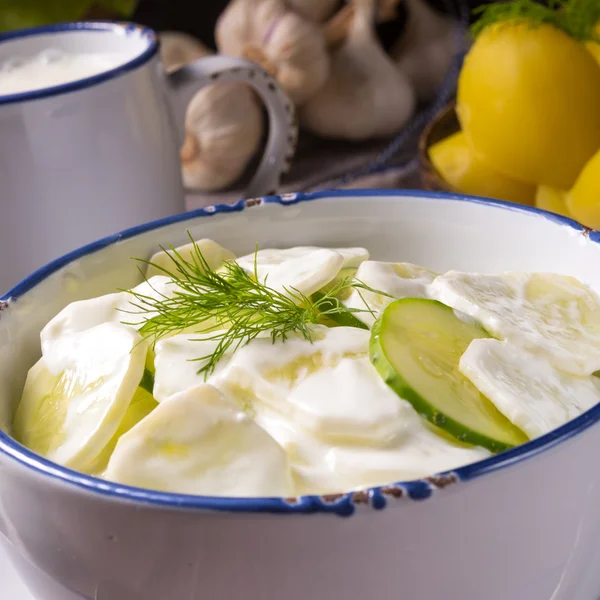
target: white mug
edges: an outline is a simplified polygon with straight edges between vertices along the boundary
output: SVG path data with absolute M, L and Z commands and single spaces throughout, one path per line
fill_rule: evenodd
M 30 58 L 49 48 L 75 53 L 111 52 L 123 55 L 117 67 L 68 83 L 0 97 L 0 293 L 4 292 L 32 270 L 81 245 L 123 229 L 185 211 L 178 149 L 183 139 L 184 109 L 194 93 L 201 87 L 217 81 L 244 81 L 253 87 L 263 101 L 269 115 L 269 134 L 264 155 L 245 194 L 251 197 L 275 192 L 296 146 L 296 131 L 293 107 L 271 77 L 253 63 L 239 59 L 217 56 L 201 59 L 167 75 L 158 56 L 159 43 L 155 31 L 131 23 L 81 22 L 17 31 L 0 36 L 0 63 L 16 57 Z

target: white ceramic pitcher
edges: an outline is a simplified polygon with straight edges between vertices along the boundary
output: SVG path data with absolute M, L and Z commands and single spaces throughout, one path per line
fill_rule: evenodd
M 269 135 L 264 156 L 245 194 L 250 197 L 274 192 L 294 150 L 296 138 L 293 107 L 271 77 L 253 63 L 239 59 L 217 56 L 201 59 L 167 75 L 158 56 L 159 43 L 155 31 L 130 23 L 81 22 L 17 31 L 0 36 L 0 64 L 9 58 L 30 58 L 49 48 L 75 53 L 121 53 L 122 59 L 115 68 L 69 83 L 11 95 L 0 95 L 0 294 L 27 274 L 50 260 L 81 245 L 124 228 L 185 211 L 178 150 L 183 139 L 184 111 L 193 94 L 201 87 L 217 81 L 244 81 L 254 88 L 263 101 L 269 116 Z

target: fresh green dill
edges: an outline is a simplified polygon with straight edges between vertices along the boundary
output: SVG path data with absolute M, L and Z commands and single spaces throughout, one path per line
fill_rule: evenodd
M 600 0 L 551 0 L 544 5 L 534 0 L 511 0 L 509 1 L 497 2 L 474 9 L 473 13 L 481 15 L 471 28 L 472 35 L 476 37 L 487 27 L 496 23 L 505 22 L 526 21 L 533 26 L 545 24 L 550 24 L 560 29 L 576 40 L 600 42 L 600 38 L 595 32 L 595 26 L 600 20 Z
M 140 331 L 143 337 L 155 343 L 160 339 L 184 332 L 201 335 L 201 340 L 217 342 L 213 353 L 195 359 L 204 363 L 197 373 L 208 377 L 225 354 L 236 350 L 266 332 L 274 343 L 278 340 L 284 341 L 292 334 L 313 342 L 313 334 L 310 325 L 322 323 L 342 313 L 372 312 L 368 309 L 347 308 L 337 297 L 349 289 L 364 290 L 387 295 L 349 277 L 333 284 L 324 292 L 310 298 L 294 288 L 284 288 L 280 291 L 267 286 L 267 278 L 259 280 L 256 249 L 253 275 L 247 272 L 236 262 L 226 262 L 216 271 L 210 268 L 198 246 L 190 235 L 193 245 L 190 259 L 186 259 L 171 245 L 167 248 L 161 247 L 169 256 L 172 263 L 170 270 L 141 259 L 136 260 L 154 267 L 177 282 L 169 296 L 154 290 L 158 298 L 129 289 L 134 298 L 131 302 L 134 310 L 124 312 L 143 316 L 144 321 Z

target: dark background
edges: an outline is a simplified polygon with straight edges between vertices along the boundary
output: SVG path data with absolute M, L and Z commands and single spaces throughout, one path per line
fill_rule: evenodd
M 132 17 L 133 20 L 158 30 L 175 30 L 187 32 L 199 38 L 210 47 L 215 48 L 214 37 L 214 27 L 219 15 L 228 4 L 228 0 L 142 0 Z M 379 34 L 384 46 L 388 46 L 398 35 L 401 31 L 405 21 L 405 16 L 401 1 L 398 19 L 379 28 Z M 429 4 L 445 12 L 452 12 L 452 7 L 456 5 L 456 0 L 427 0 Z M 479 5 L 489 3 L 492 1 L 480 2 L 472 0 L 460 0 L 471 9 Z

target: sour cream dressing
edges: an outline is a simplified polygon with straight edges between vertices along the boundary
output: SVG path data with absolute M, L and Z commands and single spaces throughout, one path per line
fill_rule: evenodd
M 33 440 L 37 450 L 68 466 L 88 472 L 118 430 L 119 436 L 103 476 L 116 482 L 176 492 L 237 496 L 279 496 L 336 493 L 427 476 L 486 458 L 490 451 L 461 443 L 433 427 L 384 383 L 369 358 L 370 331 L 354 327 L 310 325 L 312 341 L 294 334 L 273 343 L 268 331 L 235 350 L 229 349 L 206 379 L 198 373 L 218 344 L 210 334 L 188 331 L 160 340 L 152 350 L 137 333 L 148 314 L 139 307 L 145 299 L 171 298 L 180 289 L 163 271 L 173 260 L 162 250 L 153 256 L 147 280 L 134 289 L 137 299 L 124 291 L 70 304 L 46 325 L 41 334 L 42 360 L 32 368 L 15 423 L 22 438 Z M 460 370 L 505 416 L 532 437 L 546 433 L 600 401 L 600 387 L 592 373 L 600 367 L 600 298 L 582 283 L 561 275 L 512 273 L 495 276 L 454 272 L 439 275 L 418 265 L 372 261 L 366 249 L 303 247 L 265 250 L 238 258 L 211 240 L 199 240 L 209 268 L 217 270 L 231 260 L 285 294 L 295 290 L 306 297 L 350 273 L 375 291 L 354 292 L 341 300 L 369 327 L 394 299 L 410 297 L 439 299 L 465 318 L 480 322 L 495 339 L 475 339 L 460 359 Z M 151 410 L 129 410 L 138 399 L 144 362 L 154 373 L 153 395 L 158 405 Z M 177 248 L 181 255 L 193 261 L 194 245 Z M 140 416 L 123 426 L 124 413 Z

